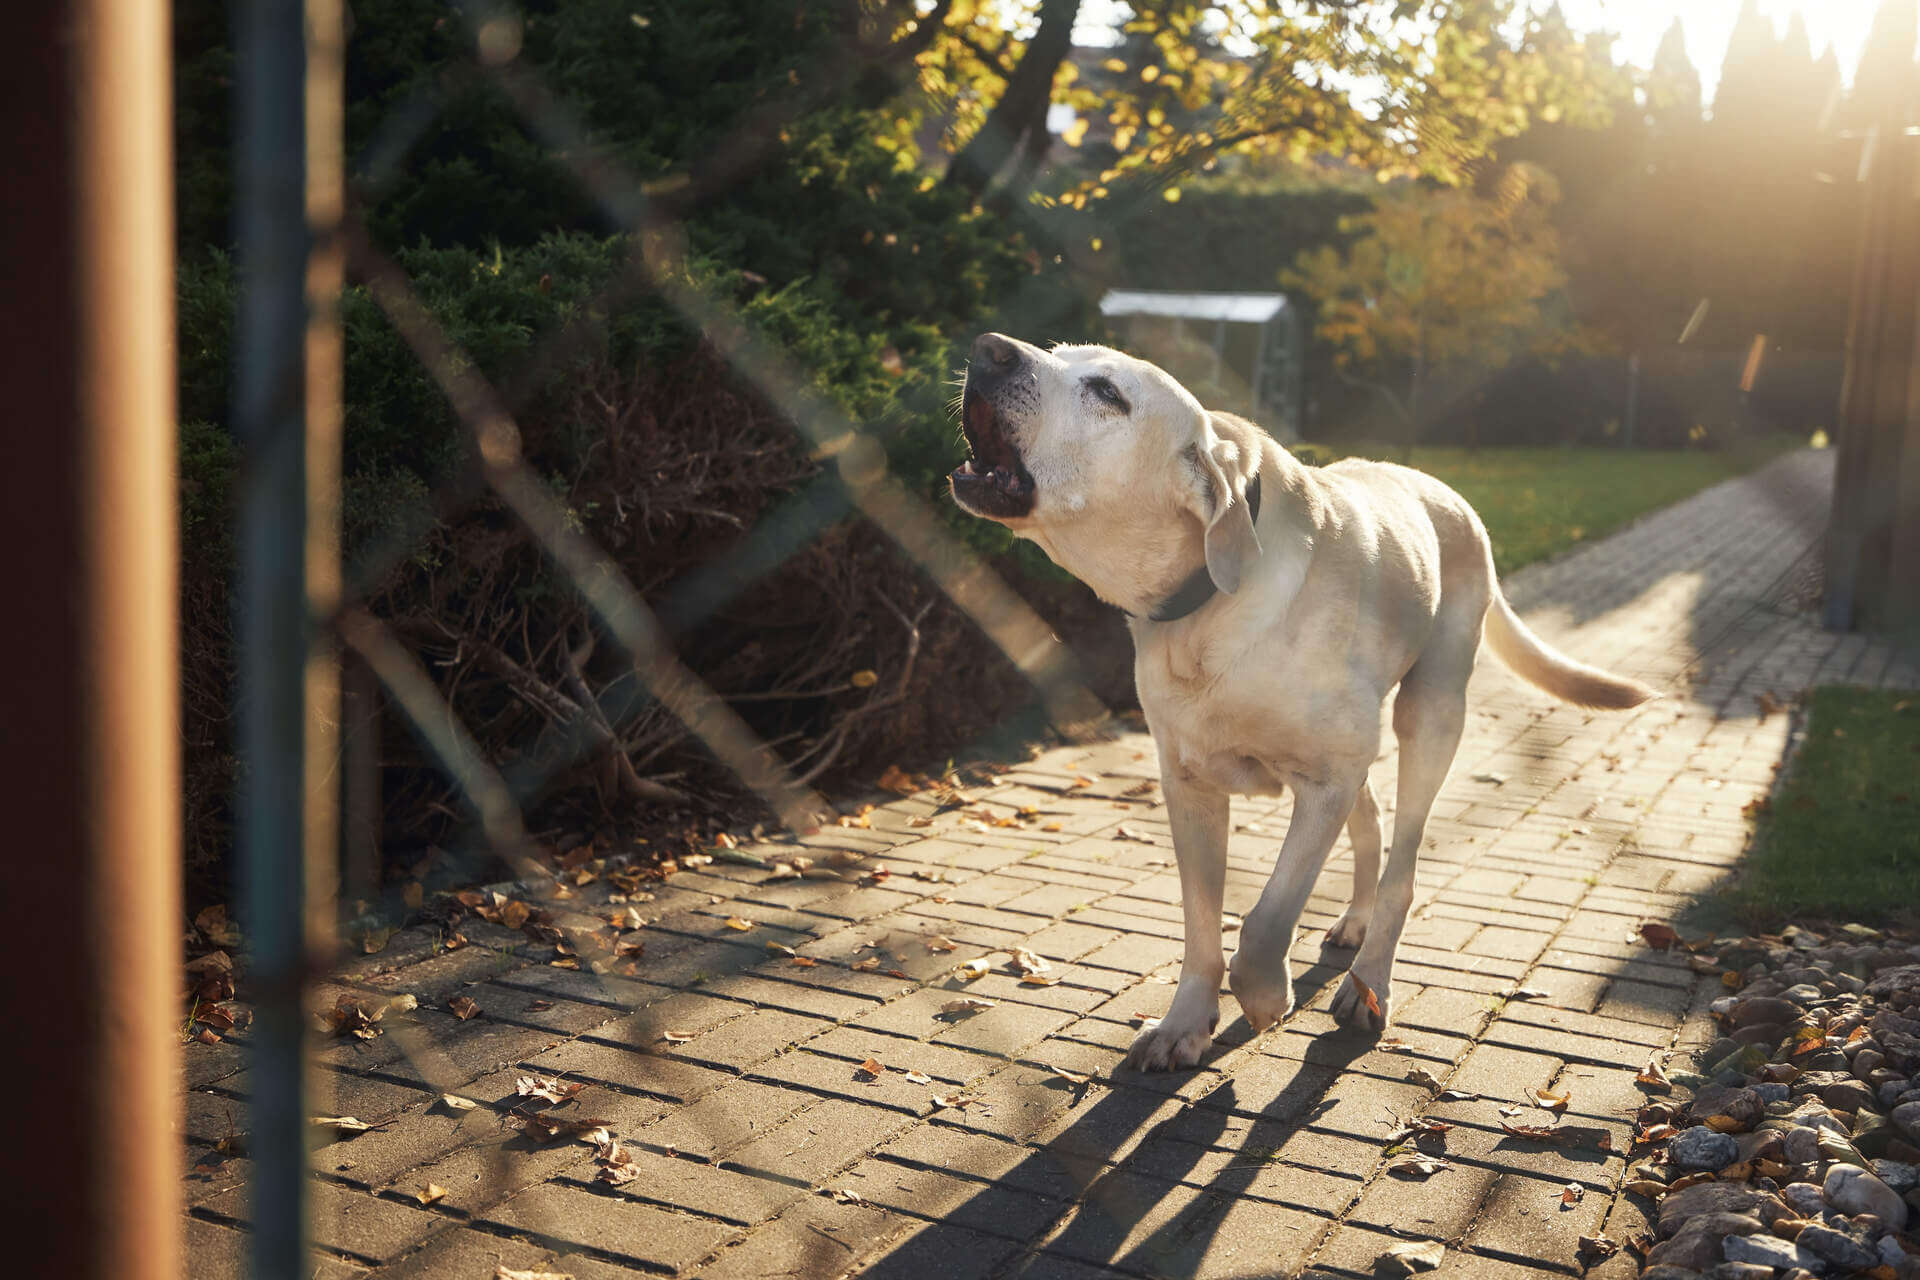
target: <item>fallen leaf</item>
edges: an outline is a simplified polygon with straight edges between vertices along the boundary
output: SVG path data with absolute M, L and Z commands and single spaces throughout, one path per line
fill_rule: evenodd
M 1052 967 L 1049 962 L 1025 947 L 1015 947 L 1011 953 L 1011 966 L 1022 975 L 1034 975 L 1049 971 Z
M 1641 938 L 1653 949 L 1664 951 L 1672 948 L 1679 940 L 1679 935 L 1672 927 L 1664 923 L 1648 922 L 1641 925 L 1638 931 Z
M 878 969 L 880 963 L 877 957 L 869 957 L 854 962 L 849 966 L 853 971 L 862 972 L 870 972 Z
M 896 764 L 891 764 L 883 772 L 876 784 L 879 788 L 903 795 L 911 794 L 921 789 L 912 777 Z
M 1525 1000 L 1540 999 L 1551 999 L 1551 992 L 1542 989 L 1529 987 L 1517 987 L 1506 993 L 1508 998 Z
M 1074 1072 L 1060 1067 L 1048 1064 L 1046 1068 L 1051 1074 L 1052 1078 L 1062 1079 L 1077 1087 L 1087 1084 L 1092 1078 L 1090 1074 Z
M 1437 1095 L 1436 1100 L 1446 1102 L 1461 1102 L 1477 1100 L 1482 1096 L 1476 1093 L 1454 1089 L 1444 1089 Z
M 531 1075 L 516 1077 L 516 1093 L 521 1096 L 532 1097 L 557 1104 L 570 1100 L 587 1087 L 585 1081 L 563 1081 L 559 1079 Z
M 1611 1134 L 1607 1129 L 1596 1126 L 1514 1125 L 1503 1121 L 1501 1127 L 1505 1132 L 1518 1137 L 1564 1147 L 1583 1146 L 1606 1152 L 1612 1151 Z
M 916 1070 L 906 1070 L 904 1074 L 906 1081 L 918 1085 L 928 1085 L 932 1083 L 932 1077 Z
M 1605 1234 L 1591 1236 L 1583 1235 L 1578 1237 L 1578 1254 L 1583 1264 L 1588 1265 L 1608 1258 L 1619 1250 L 1620 1245 Z
M 1568 1183 L 1563 1188 L 1560 1195 L 1560 1200 L 1562 1207 L 1571 1207 L 1579 1204 L 1584 1197 L 1584 1189 L 1581 1185 L 1574 1183 Z
M 449 1008 L 460 1021 L 470 1020 L 481 1013 L 481 1009 L 477 1002 L 465 995 L 458 995 L 449 1000 Z
M 494 1280 L 574 1280 L 573 1273 L 564 1273 L 515 1269 L 499 1264 L 494 1274 Z
M 866 1206 L 871 1203 L 858 1193 L 852 1190 L 844 1188 L 836 1188 L 826 1192 L 838 1203 L 859 1206 Z
M 596 1181 L 615 1186 L 622 1185 L 633 1180 L 638 1176 L 638 1171 L 629 1163 L 603 1166 L 596 1174 Z
M 416 1192 L 414 1198 L 423 1206 L 429 1206 L 446 1197 L 449 1193 L 448 1189 L 430 1182 Z
M 507 902 L 499 908 L 498 922 L 508 929 L 518 929 L 525 925 L 532 916 L 532 907 L 524 902 L 514 900 Z
M 1718 1133 L 1727 1134 L 1740 1132 L 1746 1127 L 1741 1121 L 1730 1115 L 1717 1114 L 1706 1118 L 1703 1122 L 1704 1126 Z
M 790 967 L 809 968 L 817 966 L 817 961 L 810 957 L 794 955 L 790 961 Z
M 886 1066 L 877 1059 L 870 1057 L 856 1067 L 856 1076 L 863 1074 L 868 1077 L 867 1082 L 875 1081 L 887 1071 Z
M 1556 1113 L 1564 1112 L 1570 1102 L 1570 1094 L 1556 1094 L 1544 1088 L 1531 1088 L 1526 1091 L 1536 1106 Z
M 1061 983 L 1061 978 L 1057 976 L 1049 976 L 1029 973 L 1021 976 L 1019 980 L 1020 985 L 1048 987 Z
M 734 930 L 743 932 L 750 931 L 755 927 L 754 923 L 737 916 L 730 916 L 724 922 L 726 927 Z
M 941 1014 L 960 1014 L 969 1015 L 996 1007 L 996 1001 L 968 997 L 946 1001 L 941 1007 Z
M 464 1112 L 474 1110 L 477 1106 L 476 1102 L 456 1095 L 442 1093 L 438 1101 L 449 1110 L 456 1112 Z
M 689 1042 L 695 1038 L 695 1033 L 668 1031 L 662 1033 L 661 1039 L 671 1044 L 681 1044 Z
M 925 940 L 924 945 L 929 953 L 947 953 L 956 950 L 958 944 L 944 935 L 937 935 Z
M 1628 1192 L 1655 1199 L 1665 1195 L 1668 1190 L 1667 1185 L 1651 1179 L 1632 1179 L 1623 1184 L 1623 1189 Z
M 1423 1179 L 1435 1173 L 1452 1170 L 1454 1166 L 1444 1160 L 1427 1156 L 1410 1156 L 1390 1163 L 1386 1168 L 1389 1173 L 1409 1178 L 1418 1178 Z
M 765 949 L 771 953 L 788 957 L 793 957 L 798 953 L 791 947 L 770 939 L 765 945 Z
M 241 941 L 241 934 L 237 927 L 228 917 L 227 907 L 223 903 L 203 908 L 194 918 L 195 927 L 216 947 L 237 947 Z
M 1440 1266 L 1445 1254 L 1445 1245 L 1436 1241 L 1406 1242 L 1390 1246 L 1379 1258 L 1375 1267 L 1389 1275 L 1408 1276 L 1421 1272 L 1435 1270 Z
M 520 1122 L 544 1141 L 550 1141 L 562 1137 L 577 1137 L 597 1146 L 606 1144 L 612 1138 L 605 1128 L 608 1122 L 601 1119 L 564 1116 L 549 1112 L 539 1112 L 534 1114 L 514 1113 Z
M 644 919 L 634 907 L 629 905 L 622 911 L 613 915 L 609 919 L 610 927 L 624 931 L 637 930 L 644 927 Z
M 340 1116 L 336 1117 L 314 1117 L 311 1121 L 312 1125 L 325 1128 L 332 1128 L 340 1135 L 351 1135 L 369 1131 L 381 1127 L 367 1123 L 351 1116 Z
M 1441 1089 L 1441 1081 L 1424 1067 L 1414 1067 L 1409 1070 L 1405 1078 L 1409 1082 L 1433 1090 Z
M 1654 1092 L 1668 1092 L 1671 1088 L 1671 1081 L 1657 1061 L 1649 1060 L 1647 1067 L 1635 1076 L 1635 1084 Z
M 951 972 L 951 976 L 962 982 L 971 982 L 987 974 L 991 968 L 990 962 L 983 958 L 969 961 L 955 967 Z
M 1498 1108 L 1498 1113 L 1503 1117 L 1510 1117 L 1518 1115 L 1526 1109 L 1519 1105 L 1515 1104 L 1513 1105 L 1503 1105 Z

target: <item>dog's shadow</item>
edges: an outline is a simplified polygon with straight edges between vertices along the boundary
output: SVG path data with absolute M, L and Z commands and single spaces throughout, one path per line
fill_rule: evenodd
M 1169 1115 L 1166 1104 L 1194 1075 L 1259 1038 L 1242 1016 L 1220 1030 L 1199 1068 L 1147 1075 L 1120 1067 L 1106 1082 L 1110 1087 L 1066 1126 L 977 1193 L 981 1210 L 1009 1188 L 1045 1187 L 1074 1202 L 1052 1235 L 1034 1239 L 1013 1274 L 1035 1278 L 1075 1270 L 1065 1260 L 1152 1275 L 1190 1275 L 1200 1270 L 1229 1207 L 1244 1197 L 1267 1168 L 1283 1161 L 1285 1144 L 1336 1102 L 1330 1091 L 1347 1065 L 1374 1047 L 1377 1036 L 1343 1029 L 1320 1036 L 1294 1076 L 1253 1117 L 1242 1107 L 1233 1077 Z M 1328 981 L 1345 970 L 1315 965 L 1296 978 L 1296 1007 L 1305 1007 Z M 861 1274 L 870 1277 L 919 1276 L 924 1260 L 882 1258 Z M 963 1208 L 945 1217 L 969 1216 Z

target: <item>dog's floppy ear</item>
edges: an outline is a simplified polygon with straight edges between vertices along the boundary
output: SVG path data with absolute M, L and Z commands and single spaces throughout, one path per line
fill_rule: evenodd
M 1251 443 L 1224 438 L 1217 432 L 1210 414 L 1200 437 L 1188 449 L 1205 493 L 1204 505 L 1195 507 L 1206 521 L 1204 544 L 1207 570 L 1217 588 L 1231 595 L 1237 592 L 1246 571 L 1262 553 L 1245 490 L 1258 469 L 1261 455 Z

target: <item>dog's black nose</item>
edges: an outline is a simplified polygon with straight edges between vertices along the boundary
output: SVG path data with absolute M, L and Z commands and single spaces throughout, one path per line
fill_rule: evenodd
M 999 333 L 983 333 L 975 339 L 971 349 L 971 365 L 984 372 L 1004 373 L 1015 367 L 1021 359 L 1019 347 L 1015 341 Z

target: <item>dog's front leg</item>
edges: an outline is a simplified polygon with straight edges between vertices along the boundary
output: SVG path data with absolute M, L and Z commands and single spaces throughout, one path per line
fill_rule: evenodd
M 1231 969 L 1229 986 L 1256 1033 L 1282 1020 L 1292 1009 L 1292 995 L 1289 956 L 1298 920 L 1343 823 L 1352 810 L 1364 772 L 1340 781 L 1288 779 L 1296 795 L 1292 817 L 1274 870 L 1256 906 L 1245 919 Z
M 1219 987 L 1225 971 L 1221 924 L 1229 822 L 1229 798 L 1224 792 L 1204 788 L 1183 779 L 1163 761 L 1163 785 L 1179 870 L 1185 935 L 1181 977 L 1168 1013 L 1156 1024 L 1143 1030 L 1131 1046 L 1125 1065 L 1141 1070 L 1180 1069 L 1197 1065 L 1210 1042 L 1218 1020 Z

